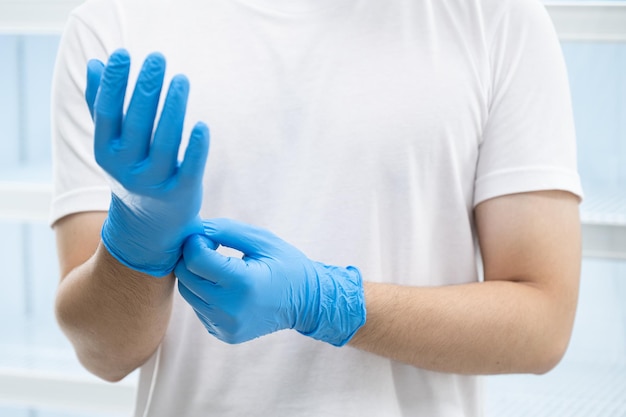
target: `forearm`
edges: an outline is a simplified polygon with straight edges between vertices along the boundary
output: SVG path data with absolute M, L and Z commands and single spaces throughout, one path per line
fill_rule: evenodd
M 131 372 L 147 360 L 157 348 L 166 330 L 171 310 L 174 281 L 173 275 L 159 279 L 129 269 L 118 263 L 101 244 L 93 256 L 69 273 L 60 284 L 56 301 L 56 311 L 57 319 L 62 329 L 74 346 L 81 363 L 90 371 L 106 380 L 117 381 Z
M 532 285 L 520 282 L 502 281 L 492 281 L 479 283 L 431 288 L 405 287 L 386 284 L 365 283 L 365 292 L 367 311 L 367 321 L 350 342 L 352 346 L 422 368 L 436 371 L 467 374 L 528 373 L 543 373 L 552 368 L 561 358 L 569 340 L 575 307 L 555 304 L 548 293 Z

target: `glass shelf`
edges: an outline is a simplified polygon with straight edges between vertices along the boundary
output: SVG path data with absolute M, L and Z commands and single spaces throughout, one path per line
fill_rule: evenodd
M 113 384 L 104 382 L 89 374 L 80 375 L 62 372 L 43 371 L 39 369 L 12 369 L 0 368 L 0 406 L 37 408 L 89 414 L 96 413 L 106 413 L 130 416 L 133 412 L 136 389 L 136 382 L 134 378 Z
M 626 185 L 622 187 L 618 186 L 606 187 L 596 185 L 585 188 L 585 197 L 581 207 L 581 220 L 584 224 L 591 225 L 598 225 L 618 227 L 626 227 Z
M 626 417 L 626 364 L 579 363 L 575 364 L 560 365 L 551 372 L 542 376 L 528 375 L 508 375 L 488 377 L 486 384 L 488 394 L 486 416 L 529 417 L 593 416 L 612 417 Z
M 581 205 L 581 213 L 583 244 L 583 255 L 587 257 L 611 259 L 626 259 L 626 186 L 601 187 L 597 186 L 587 188 L 584 201 Z
M 47 221 L 52 197 L 52 186 L 50 182 L 51 170 L 49 164 L 32 164 L 34 165 L 18 166 L 13 169 L 7 169 L 0 171 L 0 219 L 19 221 Z
M 545 1 L 546 7 L 561 38 L 569 40 L 589 40 L 612 41 L 626 40 L 626 1 Z M 0 33 L 60 33 L 71 10 L 85 0 L 0 0 Z
M 20 33 L 57 33 L 61 31 L 68 15 L 72 9 L 84 2 L 84 0 L 0 0 L 0 32 L 13 34 Z
M 12 337 L 12 343 L 0 342 L 0 406 L 23 407 L 91 414 L 96 413 L 104 413 L 125 416 L 131 415 L 134 405 L 138 375 L 136 371 L 122 381 L 114 384 L 106 382 L 89 373 L 80 365 L 69 343 L 63 337 L 54 324 L 39 322 L 38 328 L 21 328 L 22 337 Z
M 614 42 L 626 40 L 626 1 L 544 1 L 545 4 L 561 40 L 596 41 Z
M 594 187 L 590 187 L 581 206 L 581 218 L 583 225 L 583 248 L 585 256 L 615 259 L 626 259 L 626 185 L 623 190 L 616 188 L 611 189 Z M 31 179 L 27 180 L 28 176 L 18 174 L 11 179 L 4 179 L 0 174 L 0 219 L 28 221 L 47 221 L 52 192 L 52 185 L 44 181 L 35 181 L 31 180 L 39 174 L 29 172 Z

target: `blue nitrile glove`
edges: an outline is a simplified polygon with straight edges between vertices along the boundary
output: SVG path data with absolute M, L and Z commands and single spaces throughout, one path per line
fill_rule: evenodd
M 85 96 L 95 124 L 94 148 L 96 161 L 111 177 L 112 198 L 107 218 L 102 229 L 102 241 L 110 253 L 123 264 L 136 270 L 156 276 L 165 276 L 173 270 L 180 257 L 184 240 L 191 234 L 202 233 L 203 229 L 199 213 L 202 197 L 202 179 L 208 152 L 209 135 L 207 126 L 200 122 L 194 127 L 182 163 L 178 159 L 189 87 L 186 77 L 177 74 L 171 81 L 161 114 L 155 127 L 155 122 L 165 71 L 165 59 L 157 52 L 146 57 L 125 116 L 123 111 L 131 58 L 125 50 L 118 50 L 111 55 L 106 66 L 95 60 L 89 61 Z
M 283 329 L 294 329 L 307 336 L 338 346 L 345 345 L 365 322 L 366 312 L 361 275 L 357 269 L 350 266 L 346 268 L 327 265 L 310 260 L 300 251 L 266 230 L 228 219 L 214 219 L 204 221 L 205 234 L 190 236 L 184 244 L 183 255 L 175 270 L 179 283 L 179 291 L 192 307 L 209 332 L 226 343 L 241 343 Z M 227 257 L 215 251 L 218 244 L 241 251 L 244 258 Z

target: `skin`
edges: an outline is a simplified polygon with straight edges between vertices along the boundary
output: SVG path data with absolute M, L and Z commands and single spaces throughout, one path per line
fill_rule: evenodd
M 100 240 L 100 230 L 106 216 L 106 212 L 88 212 L 66 216 L 55 224 L 58 253 L 62 278 L 57 293 L 55 311 L 60 326 L 73 345 L 80 361 L 86 369 L 105 380 L 112 382 L 119 381 L 146 361 L 154 352 L 164 336 L 171 312 L 175 280 L 173 274 L 159 279 L 127 268 L 110 255 Z
M 152 54 L 145 60 L 126 113 L 123 109 L 131 58 L 125 50 L 117 50 L 111 56 L 107 66 L 96 60 L 89 61 L 85 97 L 94 121 L 94 155 L 98 164 L 132 195 L 129 212 L 140 213 L 139 219 L 120 215 L 129 202 L 119 195 L 115 205 L 110 205 L 118 214 L 116 225 L 102 230 L 107 212 L 86 212 L 65 217 L 55 224 L 62 279 L 56 301 L 56 314 L 62 329 L 74 345 L 78 358 L 87 369 L 106 380 L 118 381 L 149 358 L 161 341 L 166 330 L 172 307 L 174 280 L 173 275 L 156 279 L 125 267 L 114 258 L 100 241 L 100 230 L 108 237 L 109 248 L 130 252 L 127 246 L 115 246 L 126 242 L 131 224 L 140 224 L 152 239 L 158 235 L 161 244 L 147 249 L 146 239 L 134 244 L 144 249 L 138 259 L 156 268 L 141 269 L 155 274 L 169 269 L 154 264 L 163 261 L 176 263 L 178 256 L 163 256 L 170 250 L 175 250 L 185 237 L 177 234 L 192 227 L 201 203 L 201 185 L 208 149 L 208 128 L 199 122 L 191 133 L 183 161 L 179 165 L 177 158 L 181 139 L 189 85 L 185 76 L 176 75 L 171 80 L 158 122 L 154 127 L 165 70 L 165 58 L 159 53 Z M 174 217 L 164 218 L 163 213 L 175 213 Z M 162 223 L 168 223 L 169 229 L 162 228 Z
M 545 373 L 560 361 L 569 342 L 577 303 L 581 257 L 580 223 L 577 196 L 561 191 L 544 191 L 508 195 L 485 201 L 475 208 L 476 228 L 483 260 L 485 282 L 429 288 L 401 286 L 366 282 L 364 286 L 368 314 L 367 321 L 350 342 L 353 347 L 429 370 L 464 374 Z M 61 327 L 72 343 L 82 364 L 93 373 L 108 381 L 118 381 L 140 366 L 155 352 L 165 333 L 171 311 L 174 282 L 173 276 L 156 279 L 129 269 L 116 261 L 101 244 L 99 234 L 106 212 L 90 212 L 70 215 L 58 221 L 55 226 L 62 277 L 56 301 L 56 314 Z
M 357 333 L 351 342 L 353 346 L 425 369 L 465 374 L 544 373 L 555 367 L 564 354 L 570 339 L 578 297 L 581 255 L 580 223 L 577 197 L 565 192 L 552 191 L 509 195 L 489 200 L 476 207 L 475 215 L 484 271 L 484 282 L 463 285 L 423 288 L 367 283 L 365 289 L 368 318 L 366 325 Z

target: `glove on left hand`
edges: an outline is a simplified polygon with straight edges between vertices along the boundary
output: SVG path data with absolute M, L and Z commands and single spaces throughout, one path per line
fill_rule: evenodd
M 279 330 L 292 328 L 307 336 L 338 346 L 345 345 L 365 322 L 366 314 L 361 275 L 356 268 L 331 266 L 310 260 L 300 251 L 266 230 L 227 219 L 215 219 L 204 222 L 205 235 L 191 235 L 184 244 L 183 255 L 174 272 L 179 280 L 179 292 L 190 304 L 209 332 L 221 340 L 230 343 L 240 343 Z M 216 251 L 217 243 L 244 253 L 243 259 L 224 256 Z
M 156 276 L 165 276 L 173 270 L 181 254 L 182 244 L 187 236 L 202 232 L 202 224 L 199 213 L 202 197 L 202 180 L 209 147 L 209 134 L 207 126 L 199 122 L 192 131 L 182 164 L 177 159 L 183 128 L 189 85 L 186 77 L 177 74 L 172 80 L 156 128 L 155 122 L 165 71 L 165 58 L 157 52 L 148 56 L 140 72 L 127 112 L 123 113 L 124 101 L 130 66 L 130 58 L 126 50 L 118 50 L 112 54 L 106 66 L 95 60 L 89 61 L 85 97 L 95 123 L 94 150 L 96 161 L 111 177 L 112 196 L 108 216 L 102 228 L 102 240 L 108 251 L 121 263 L 136 270 Z

